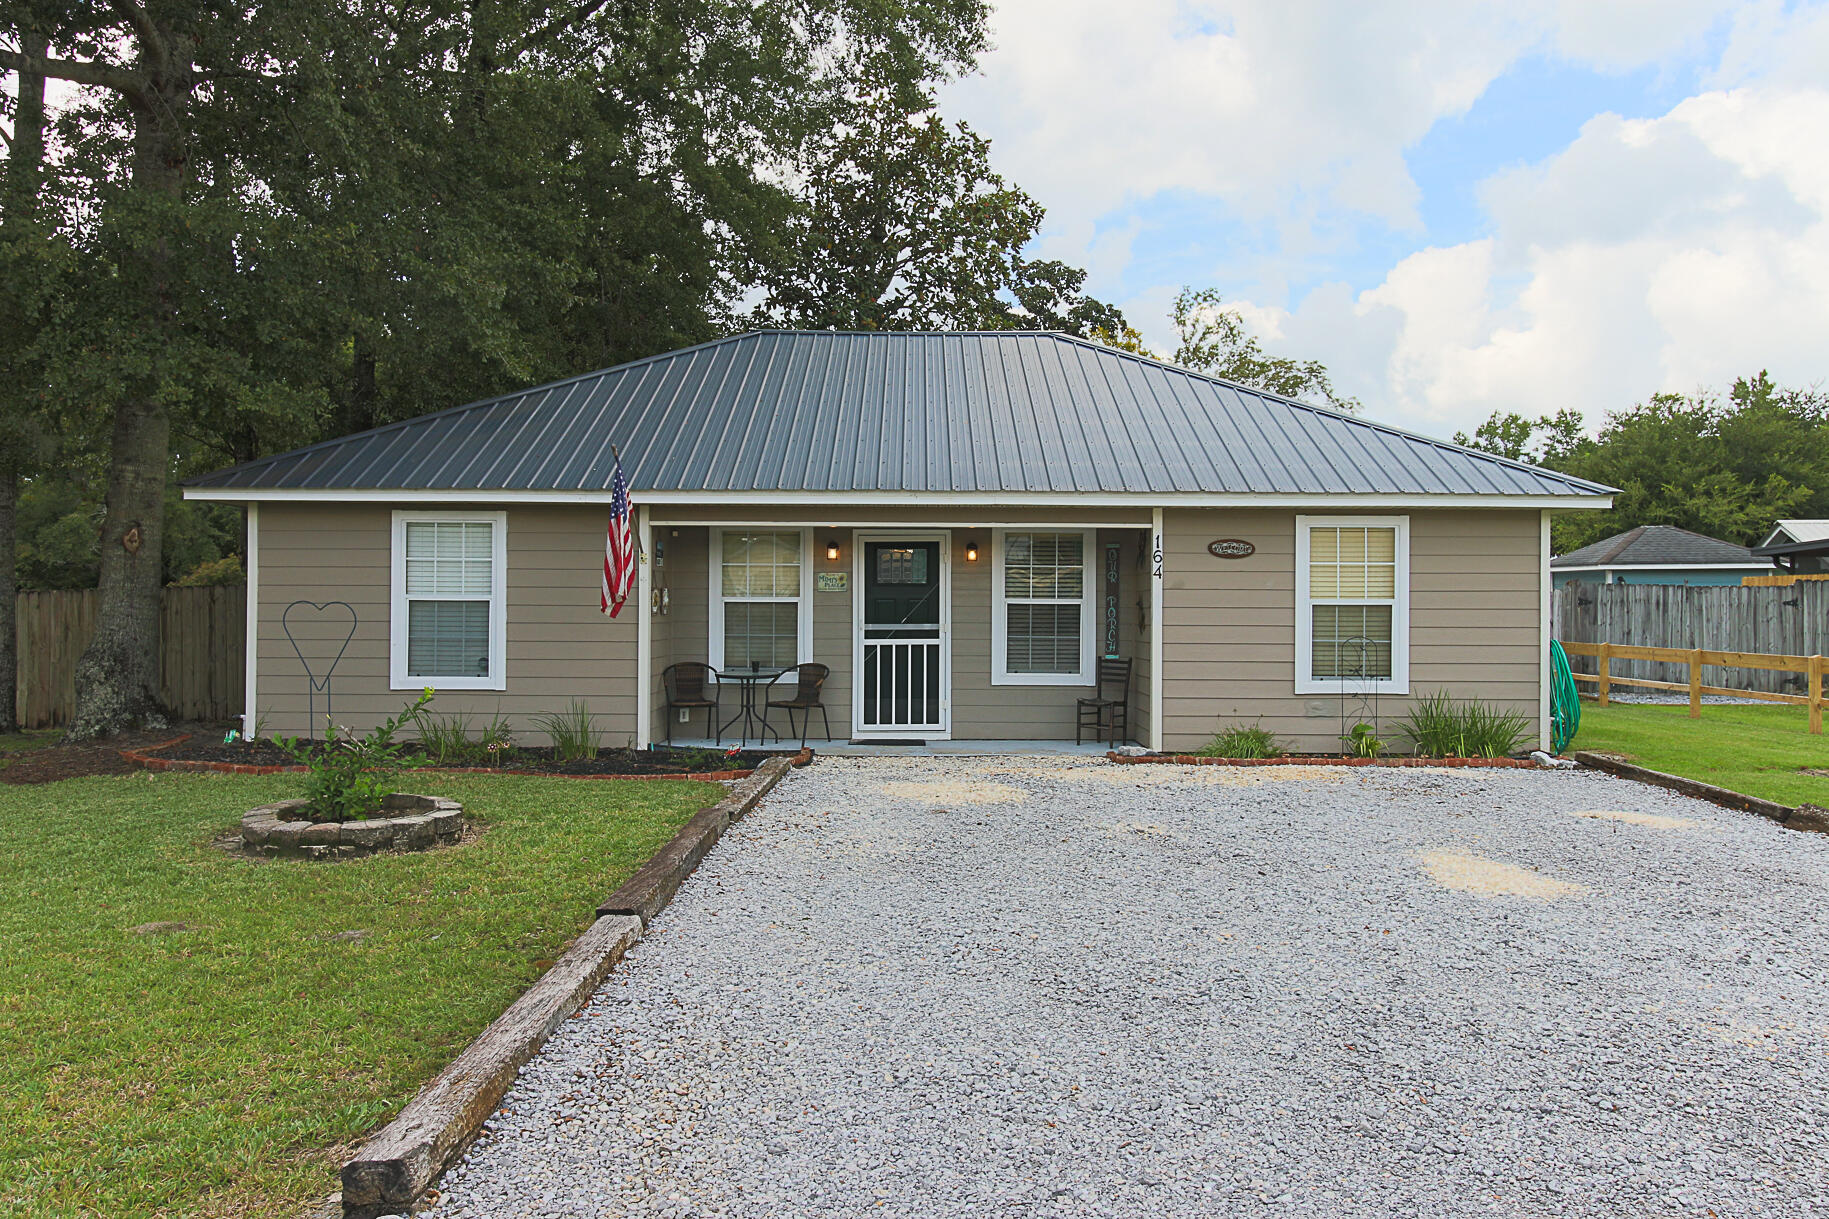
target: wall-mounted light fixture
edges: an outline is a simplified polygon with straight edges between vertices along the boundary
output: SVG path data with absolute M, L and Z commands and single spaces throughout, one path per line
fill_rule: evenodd
M 835 562 L 839 560 L 840 556 L 840 549 L 838 540 L 835 538 L 829 538 L 826 545 L 826 557 L 828 561 Z
M 979 545 L 976 538 L 969 538 L 966 542 L 965 557 L 968 562 L 977 562 L 979 557 Z

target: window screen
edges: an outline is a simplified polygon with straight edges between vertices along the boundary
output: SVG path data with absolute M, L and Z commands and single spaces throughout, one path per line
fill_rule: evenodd
M 1010 533 L 1004 535 L 1003 624 L 1005 635 L 1005 671 L 1010 674 L 1073 675 L 1082 672 L 1082 623 L 1085 592 L 1085 535 L 1078 533 Z
M 1309 596 L 1311 603 L 1311 676 L 1316 679 L 1365 680 L 1393 677 L 1394 610 L 1397 593 L 1397 530 L 1386 526 L 1312 527 L 1309 534 Z
M 407 600 L 407 673 L 412 678 L 490 677 L 490 643 L 494 569 L 493 523 L 485 521 L 408 521 L 405 526 L 405 592 Z

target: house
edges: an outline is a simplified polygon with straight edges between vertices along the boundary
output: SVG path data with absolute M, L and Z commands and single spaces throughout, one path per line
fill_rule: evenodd
M 1056 333 L 853 333 L 752 332 L 264 458 L 191 481 L 186 497 L 248 504 L 248 708 L 274 731 L 303 730 L 310 684 L 343 649 L 329 684 L 336 720 L 359 730 L 433 685 L 441 707 L 514 722 L 585 699 L 617 743 L 645 744 L 665 735 L 661 671 L 675 661 L 706 661 L 723 670 L 813 660 L 831 665 L 825 696 L 838 740 L 1068 740 L 1101 656 L 1132 659 L 1132 736 L 1153 748 L 1192 749 L 1225 724 L 1261 722 L 1303 750 L 1337 751 L 1342 718 L 1373 694 L 1386 721 L 1420 691 L 1491 700 L 1548 724 L 1549 516 L 1610 505 L 1607 487 L 1250 389 Z M 640 588 L 617 618 L 598 613 L 613 446 L 619 446 L 636 507 Z
M 1780 519 L 1760 545 L 1751 551 L 1754 555 L 1765 559 L 1783 572 L 1814 574 L 1829 572 L 1829 520 L 1809 519 Z M 1774 574 L 1769 567 L 1764 574 Z
M 1557 585 L 1615 583 L 1677 585 L 1739 585 L 1746 575 L 1771 575 L 1773 566 L 1748 548 L 1675 526 L 1647 525 L 1622 532 L 1551 560 L 1552 574 Z

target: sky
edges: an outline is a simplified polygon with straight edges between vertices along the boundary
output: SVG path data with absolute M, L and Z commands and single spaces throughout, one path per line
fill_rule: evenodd
M 1168 306 L 1181 285 L 1219 288 L 1275 353 L 1322 360 L 1369 417 L 1443 437 L 1472 428 L 1497 410 L 1539 416 L 1574 406 L 1590 425 L 1657 392 L 1725 391 L 1735 377 L 1767 369 L 1781 385 L 1829 384 L 1829 4 L 1675 0 L 1345 3 L 997 0 L 982 70 L 943 89 L 940 110 L 992 139 L 994 167 L 1048 208 L 1035 253 L 1087 267 L 1089 293 L 1118 305 L 1156 351 L 1173 349 Z

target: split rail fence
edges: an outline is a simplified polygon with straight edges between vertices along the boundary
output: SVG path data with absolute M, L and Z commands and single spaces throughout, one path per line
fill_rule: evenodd
M 1688 691 L 1690 718 L 1700 717 L 1702 695 L 1723 695 L 1803 705 L 1809 707 L 1809 732 L 1821 735 L 1823 722 L 1823 678 L 1826 663 L 1822 655 L 1794 656 L 1687 649 L 1657 648 L 1607 643 L 1587 644 L 1563 641 L 1564 649 L 1571 659 L 1571 674 L 1577 682 L 1595 683 L 1599 705 L 1609 705 L 1611 688 L 1620 685 L 1655 689 Z M 1703 669 L 1709 666 L 1801 674 L 1805 695 L 1704 684 Z M 1685 666 L 1688 678 L 1682 683 L 1650 679 L 1613 676 L 1611 669 L 1615 659 Z M 1577 656 L 1594 658 L 1596 665 L 1594 673 L 1574 671 L 1573 660 Z
M 161 701 L 173 715 L 184 719 L 217 720 L 240 714 L 244 697 L 245 585 L 165 588 L 162 594 L 159 667 Z M 95 631 L 96 594 L 94 590 L 50 590 L 21 592 L 17 600 L 18 675 L 15 701 L 22 726 L 33 728 L 62 726 L 73 714 L 76 664 Z

